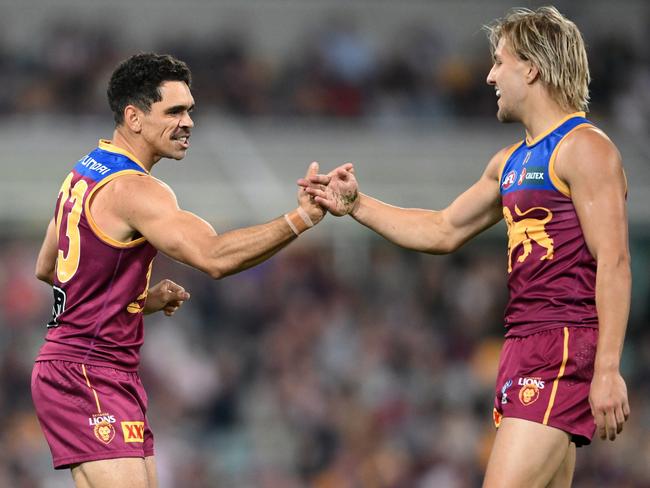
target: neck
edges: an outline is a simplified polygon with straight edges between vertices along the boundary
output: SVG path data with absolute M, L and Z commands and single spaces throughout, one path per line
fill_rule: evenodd
M 551 101 L 546 97 L 534 97 L 538 102 L 535 107 L 531 107 L 531 109 L 526 111 L 526 116 L 522 117 L 521 121 L 526 131 L 526 136 L 528 141 L 534 140 L 555 126 L 558 122 L 574 112 L 560 108 L 555 102 Z
M 118 126 L 114 131 L 112 141 L 115 146 L 127 151 L 136 157 L 146 170 L 150 172 L 155 163 L 161 159 L 155 156 L 148 147 L 148 144 L 140 137 L 134 137 Z

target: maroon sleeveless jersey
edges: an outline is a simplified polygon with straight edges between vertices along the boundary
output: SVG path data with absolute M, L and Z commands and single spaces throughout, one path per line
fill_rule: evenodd
M 581 112 L 566 117 L 558 126 L 530 142 L 524 141 L 513 146 L 508 155 L 501 173 L 500 186 L 504 217 L 508 227 L 508 276 L 509 298 L 505 313 L 506 336 L 523 336 L 544 330 L 565 326 L 580 326 L 597 327 L 598 323 L 595 301 L 596 264 L 587 247 L 568 187 L 555 175 L 554 164 L 559 145 L 565 137 L 578 128 L 591 124 Z
M 94 221 L 88 208 L 94 193 L 101 187 L 114 179 L 127 174 L 148 174 L 135 157 L 105 141 L 100 141 L 99 147 L 79 160 L 62 184 L 56 205 L 55 218 L 58 240 L 58 254 L 54 279 L 54 298 L 53 317 L 48 326 L 45 342 L 36 360 L 63 360 L 101 366 L 106 366 L 129 371 L 138 370 L 139 352 L 144 336 L 142 312 L 147 293 L 152 263 L 157 251 L 142 237 L 130 242 L 119 242 L 104 234 Z

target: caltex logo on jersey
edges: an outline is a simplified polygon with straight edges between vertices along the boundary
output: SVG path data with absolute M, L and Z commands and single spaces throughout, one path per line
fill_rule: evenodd
M 502 185 L 503 190 L 506 190 L 512 186 L 515 182 L 517 176 L 517 172 L 514 170 L 512 170 L 505 176 L 503 180 Z

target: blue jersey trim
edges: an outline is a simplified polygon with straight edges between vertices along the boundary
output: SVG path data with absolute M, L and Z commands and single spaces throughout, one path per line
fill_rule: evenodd
M 97 182 L 117 172 L 127 170 L 132 170 L 147 174 L 146 170 L 126 156 L 121 154 L 97 148 L 90 153 L 79 160 L 73 169 L 77 173 L 81 176 Z
M 501 174 L 500 191 L 502 196 L 512 192 L 524 190 L 548 190 L 559 191 L 552 182 L 549 169 L 550 158 L 558 144 L 568 133 L 581 124 L 592 124 L 589 120 L 580 116 L 576 116 L 569 119 L 560 125 L 540 140 L 529 146 L 524 141 L 508 158 Z

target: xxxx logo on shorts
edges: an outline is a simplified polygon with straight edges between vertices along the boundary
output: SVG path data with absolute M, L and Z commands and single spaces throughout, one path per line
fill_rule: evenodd
M 97 439 L 106 444 L 109 444 L 115 436 L 115 430 L 112 424 L 116 422 L 115 416 L 105 412 L 103 413 L 94 414 L 88 419 L 89 425 L 93 427 L 93 432 Z
M 536 401 L 539 397 L 541 389 L 544 389 L 544 382 L 539 378 L 519 378 L 518 383 L 521 387 L 519 394 L 519 398 L 521 402 L 524 406 L 530 405 Z
M 143 443 L 144 441 L 144 421 L 122 421 L 121 423 L 124 439 L 125 442 L 130 443 L 134 442 Z

